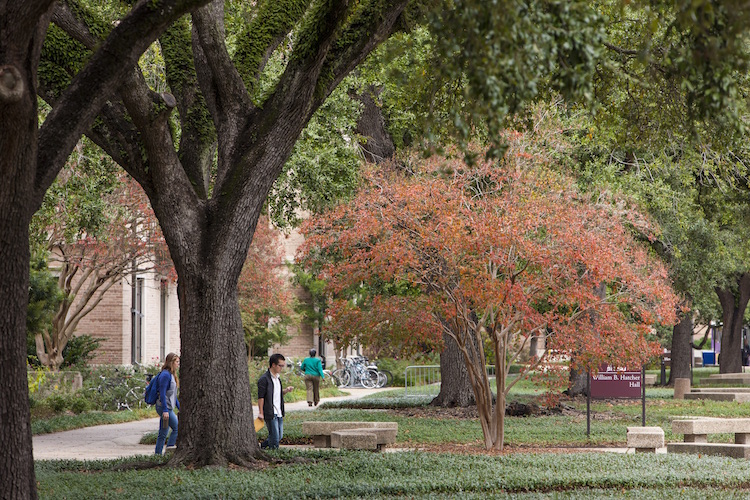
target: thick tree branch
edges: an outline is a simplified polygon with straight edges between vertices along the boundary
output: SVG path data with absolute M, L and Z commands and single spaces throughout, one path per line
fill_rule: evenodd
M 200 57 L 199 61 L 206 64 L 196 64 L 201 88 L 210 89 L 215 103 L 210 107 L 216 126 L 219 140 L 232 144 L 237 136 L 237 125 L 245 120 L 248 112 L 254 108 L 241 77 L 231 60 L 225 44 L 223 0 L 213 2 L 198 10 L 193 14 L 194 38 L 194 46 L 199 45 L 201 51 L 195 50 L 195 55 Z M 222 150 L 222 144 L 218 147 Z
M 238 48 L 234 57 L 235 64 L 250 93 L 256 89 L 259 77 L 271 55 L 291 31 L 296 24 L 301 20 L 310 4 L 310 0 L 266 0 L 261 6 L 257 13 L 238 38 Z
M 71 10 L 68 4 L 63 2 L 58 2 L 55 6 L 52 16 L 52 21 L 64 31 L 72 38 L 80 42 L 90 50 L 94 50 L 97 44 L 104 40 L 103 38 L 93 35 L 89 26 L 84 21 L 77 18 Z M 97 28 L 107 28 L 103 20 L 96 20 Z M 89 23 L 93 19 L 89 16 Z
M 293 119 L 304 126 L 312 114 L 312 98 L 322 68 L 327 55 L 341 31 L 342 26 L 349 14 L 349 0 L 334 0 L 330 2 L 317 1 L 306 15 L 290 61 L 280 79 L 275 90 L 264 105 L 264 110 L 272 110 L 254 118 L 259 121 L 274 119 L 275 111 L 285 110 L 285 119 Z M 259 123 L 260 127 L 264 129 L 263 123 Z M 247 127 L 251 130 L 256 127 Z
M 35 205 L 40 204 L 46 190 L 52 182 L 80 137 L 93 123 L 102 106 L 136 64 L 139 57 L 157 37 L 173 22 L 186 12 L 205 4 L 208 0 L 164 0 L 141 2 L 118 24 L 61 96 L 59 101 L 40 128 L 35 187 Z
M 97 121 L 87 133 L 90 138 L 113 158 L 119 165 L 127 165 L 130 169 L 145 171 L 144 160 L 138 147 L 140 143 L 140 136 L 122 102 L 118 100 L 111 99 L 106 102 L 101 110 Z M 90 26 L 75 16 L 67 4 L 58 4 L 54 11 L 53 20 L 63 31 L 90 51 L 94 51 L 98 44 L 102 43 L 104 39 L 92 33 Z M 57 103 L 60 89 L 50 88 L 54 85 L 46 85 L 40 92 L 41 96 L 54 107 Z M 91 23 L 96 23 L 96 32 L 105 33 L 108 28 L 104 21 L 96 20 L 90 14 L 86 20 Z M 62 68 L 72 76 L 74 72 L 73 68 Z
M 43 34 L 49 21 L 47 14 L 54 0 L 38 0 L 33 2 L 23 1 L 9 2 L 2 17 L 14 21 L 11 23 L 4 23 L 3 29 L 7 31 L 6 36 L 9 38 L 17 37 L 19 33 L 28 33 L 35 29 L 38 35 Z M 35 47 L 35 60 L 38 60 L 38 47 L 41 42 Z
M 254 109 L 240 127 L 238 136 L 231 149 L 220 146 L 220 157 L 222 152 L 229 153 L 224 157 L 227 167 L 220 165 L 213 196 L 219 195 L 217 208 L 222 214 L 243 217 L 240 212 L 249 209 L 240 202 L 243 198 L 247 201 L 249 193 L 262 193 L 264 197 L 277 177 L 297 138 L 312 114 L 311 103 L 316 83 L 326 55 L 348 14 L 348 0 L 334 0 L 330 2 L 318 1 L 308 13 L 303 23 L 295 50 L 273 93 L 260 109 Z
M 205 95 L 199 87 L 190 29 L 187 18 L 183 18 L 167 30 L 159 40 L 165 62 L 167 82 L 177 101 L 177 106 L 181 119 L 181 130 L 179 150 L 180 161 L 196 191 L 197 195 L 204 200 L 208 196 L 211 171 L 215 151 L 216 131 Z
M 326 79 L 318 82 L 313 109 L 317 109 L 343 79 L 359 64 L 364 60 L 377 45 L 383 41 L 393 32 L 396 22 L 408 3 L 408 0 L 389 0 L 382 4 L 378 2 L 370 2 L 361 6 L 328 55 L 322 73 Z
M 139 146 L 140 142 L 140 135 L 130 119 L 122 101 L 118 100 L 106 102 L 99 115 L 98 120 L 86 134 L 91 140 L 101 148 L 119 165 L 127 165 L 134 169 L 143 170 L 145 167 Z

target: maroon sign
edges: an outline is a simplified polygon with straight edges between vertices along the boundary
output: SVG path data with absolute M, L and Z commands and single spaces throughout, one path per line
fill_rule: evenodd
M 642 376 L 641 371 L 626 370 L 626 369 L 602 365 L 599 371 L 591 374 L 590 387 L 591 397 L 596 399 L 611 398 L 641 398 Z

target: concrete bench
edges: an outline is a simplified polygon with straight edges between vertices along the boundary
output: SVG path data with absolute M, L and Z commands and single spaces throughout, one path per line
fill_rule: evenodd
M 383 447 L 395 442 L 399 424 L 395 422 L 336 422 L 308 421 L 303 423 L 303 433 L 313 436 L 313 446 L 320 448 L 365 449 L 379 450 Z
M 634 448 L 636 452 L 656 452 L 656 449 L 664 447 L 665 443 L 664 432 L 661 427 L 627 427 L 627 448 Z
M 738 458 L 750 458 L 750 418 L 707 418 L 676 420 L 672 423 L 673 434 L 684 434 L 684 443 L 669 443 L 666 450 L 671 453 L 697 453 L 709 455 L 717 455 Z M 735 443 L 707 443 L 708 434 L 722 434 L 735 434 Z

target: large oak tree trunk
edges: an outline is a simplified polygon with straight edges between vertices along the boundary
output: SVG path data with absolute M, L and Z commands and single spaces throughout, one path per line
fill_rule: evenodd
M 669 380 L 669 385 L 673 385 L 676 378 L 690 378 L 692 361 L 692 343 L 693 327 L 692 310 L 685 312 L 679 312 L 679 323 L 673 327 L 673 332 L 671 348 L 671 364 Z
M 476 404 L 472 387 L 466 367 L 464 356 L 457 345 L 455 341 L 446 334 L 443 335 L 444 347 L 440 357 L 441 384 L 440 393 L 432 400 L 431 405 L 447 407 L 466 407 Z
M 26 339 L 25 332 L 28 297 L 30 255 L 29 251 L 28 228 L 29 219 L 23 211 L 24 204 L 14 196 L 6 197 L 0 191 L 0 234 L 4 235 L 0 248 L 0 295 L 3 301 L 3 313 L 0 317 L 0 490 L 2 498 L 15 499 L 36 498 L 34 466 L 32 454 L 32 442 L 26 366 Z M 9 159 L 0 157 L 0 182 L 7 182 Z M 0 138 L 0 151 L 7 152 Z
M 253 416 L 246 351 L 235 285 L 230 287 L 225 276 L 206 265 L 206 272 L 199 276 L 180 277 L 178 291 L 181 314 L 180 321 L 182 349 L 181 378 L 181 406 L 177 452 L 173 462 L 188 463 L 201 466 L 208 465 L 247 464 L 258 456 L 259 448 L 252 422 Z
M 742 372 L 741 345 L 742 330 L 744 314 L 750 297 L 750 273 L 743 273 L 738 280 L 737 293 L 728 287 L 715 289 L 718 296 L 722 309 L 723 327 L 721 341 L 721 349 L 719 358 L 720 373 L 738 373 Z
M 237 284 L 255 229 L 265 196 L 264 192 L 248 198 L 238 207 L 225 208 L 218 203 L 208 203 L 204 210 L 179 212 L 166 200 L 155 196 L 151 203 L 160 222 L 177 272 L 181 338 L 180 399 L 181 405 L 177 451 L 169 463 L 196 466 L 236 464 L 243 466 L 262 456 L 252 423 L 253 415 L 246 349 L 237 295 Z
M 37 34 L 34 20 L 30 22 L 24 18 L 28 11 L 45 8 L 44 4 L 22 6 L 18 2 L 14 7 L 0 1 L 0 9 L 3 27 L 0 31 L 0 187 L 0 295 L 4 312 L 0 316 L 0 495 L 5 499 L 37 498 L 34 470 L 26 362 L 27 341 L 26 334 L 26 318 L 28 303 L 30 258 L 28 225 L 35 207 L 34 194 L 37 154 L 37 108 L 34 66 L 36 37 L 43 37 L 43 31 Z

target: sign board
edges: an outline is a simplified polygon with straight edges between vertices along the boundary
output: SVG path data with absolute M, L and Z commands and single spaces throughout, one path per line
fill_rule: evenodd
M 629 398 L 636 399 L 641 398 L 642 384 L 642 371 L 638 371 L 614 367 L 607 365 L 601 365 L 599 371 L 591 374 L 590 387 L 590 396 L 595 399 L 616 398 Z

